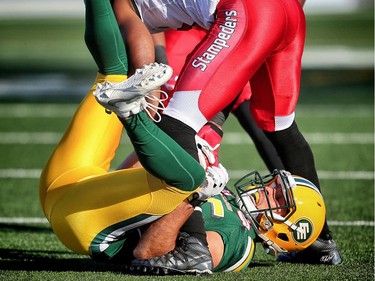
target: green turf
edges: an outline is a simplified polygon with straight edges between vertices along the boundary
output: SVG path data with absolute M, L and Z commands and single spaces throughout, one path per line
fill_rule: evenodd
M 47 224 L 14 223 L 0 223 L 0 280 L 88 280 L 202 280 L 202 277 L 142 277 L 123 274 L 121 267 L 96 263 L 85 257 L 72 253 L 61 244 Z M 317 133 L 374 134 L 374 70 L 304 70 L 300 101 L 297 111 L 297 120 L 301 129 L 307 135 Z M 93 62 L 83 42 L 83 20 L 0 20 L 0 73 L 16 72 L 21 73 L 61 71 L 69 72 L 96 71 Z M 206 279 L 224 281 L 243 280 L 374 280 L 374 226 L 332 225 L 331 229 L 341 249 L 345 264 L 335 267 L 308 265 L 278 264 L 271 256 L 265 255 L 261 247 L 257 248 L 253 265 L 244 272 L 215 274 Z M 38 195 L 38 180 L 34 174 L 42 169 L 56 143 L 17 144 L 0 142 L 0 172 L 12 169 L 23 169 L 30 172 L 31 178 L 0 177 L 0 218 L 11 218 L 20 217 L 43 218 Z M 11 103 L 0 100 L 0 133 L 35 133 L 52 132 L 60 136 L 68 125 L 79 99 L 75 97 L 70 103 Z M 374 222 L 374 178 L 322 178 L 321 183 L 326 202 L 328 220 L 332 222 L 348 222 L 357 221 Z M 363 49 L 373 48 L 373 10 L 357 15 L 311 15 L 307 17 L 308 27 L 307 47 L 332 46 L 336 44 Z M 363 144 L 357 142 L 348 144 L 312 144 L 318 171 L 367 172 L 371 174 L 374 170 L 374 149 L 373 142 Z M 221 161 L 231 172 L 258 169 L 264 171 L 265 167 L 250 140 L 247 144 L 231 145 L 224 142 L 221 149 Z M 132 148 L 125 137 L 112 166 L 116 167 Z M 236 121 L 232 116 L 224 127 L 227 133 L 242 132 Z M 237 179 L 232 177 L 230 185 Z
M 84 18 L 76 19 L 63 18 L 51 19 L 46 19 L 0 19 L 0 36 L 1 40 L 0 49 L 0 73 L 23 72 L 31 71 L 36 72 L 67 70 L 73 72 L 85 70 L 91 71 L 97 69 L 86 47 L 83 39 L 84 29 Z M 374 12 L 370 9 L 356 14 L 333 15 L 329 14 L 321 15 L 307 15 L 307 29 L 306 48 L 316 47 L 333 46 L 339 45 L 353 48 L 368 49 L 374 49 L 374 28 L 373 24 L 374 18 Z
M 30 224 L 2 223 L 0 230 L 0 277 L 5 280 L 194 280 L 199 278 L 193 277 L 139 277 L 123 274 L 120 267 L 96 263 L 87 258 L 75 254 L 66 249 L 56 238 L 47 224 Z M 211 280 L 310 280 L 373 280 L 374 246 L 374 226 L 343 226 L 335 225 L 331 227 L 345 260 L 343 266 L 333 267 L 306 265 L 278 264 L 271 257 L 266 255 L 259 246 L 252 267 L 241 273 L 221 273 L 207 278 Z M 373 134 L 374 123 L 371 87 L 358 86 L 351 91 L 344 92 L 339 101 L 323 95 L 312 96 L 310 85 L 306 91 L 306 97 L 302 98 L 298 109 L 300 118 L 298 119 L 300 127 L 309 134 L 314 133 L 364 133 Z M 342 222 L 361 221 L 374 222 L 374 179 L 321 179 L 322 191 L 326 199 L 328 220 Z M 55 132 L 61 134 L 66 127 L 77 103 L 65 104 L 0 104 L 0 111 L 9 114 L 0 125 L 0 133 L 19 132 Z M 366 171 L 370 172 L 374 170 L 374 152 L 373 143 L 367 144 L 313 144 L 318 171 Z M 38 198 L 38 180 L 34 178 L 1 178 L 0 183 L 2 194 L 0 201 L 0 217 L 43 217 Z M 0 151 L 2 158 L 0 169 L 41 169 L 53 148 L 53 144 L 34 144 L 30 145 L 0 144 Z M 254 146 L 249 144 L 236 145 L 222 144 L 221 160 L 230 171 L 258 169 L 265 171 L 264 165 L 258 156 Z M 125 137 L 113 164 L 114 168 L 131 149 L 128 141 Z M 226 125 L 228 133 L 242 132 L 236 121 L 232 116 Z M 340 85 L 331 89 L 333 95 L 339 95 Z M 21 113 L 26 113 L 31 117 L 23 118 Z M 46 117 L 52 113 L 54 117 Z
M 327 46 L 332 45 L 333 41 L 337 45 L 343 45 L 359 48 L 367 47 L 373 45 L 374 39 L 374 28 L 373 24 L 374 16 L 374 11 L 370 9 L 369 10 L 356 14 L 351 15 L 346 14 L 324 15 L 307 15 L 307 29 L 306 46 L 317 46 L 315 45 Z
M 66 68 L 75 71 L 91 69 L 95 69 L 93 61 L 86 47 L 83 39 L 84 29 L 84 19 L 79 19 L 75 20 L 69 19 L 36 19 L 14 20 L 1 20 L 0 29 L 0 34 L 2 38 L 0 61 L 4 72 L 13 71 L 37 72 L 38 71 L 58 71 Z

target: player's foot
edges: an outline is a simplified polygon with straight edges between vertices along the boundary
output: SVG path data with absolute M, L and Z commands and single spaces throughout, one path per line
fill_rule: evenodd
M 186 233 L 181 233 L 179 236 L 176 247 L 174 250 L 162 256 L 144 260 L 136 259 L 132 261 L 130 270 L 134 272 L 142 274 L 163 275 L 190 274 L 197 275 L 212 274 L 212 258 L 207 246 L 201 243 L 197 238 L 190 236 Z
M 103 84 L 97 84 L 97 88 L 94 92 L 95 99 L 106 109 L 115 113 L 121 117 L 126 117 L 138 113 L 143 110 L 146 106 L 145 96 L 165 83 L 171 76 L 173 72 L 170 66 L 163 64 L 153 63 L 136 70 L 136 72 L 125 81 L 117 83 L 106 82 Z
M 277 261 L 293 263 L 319 264 L 332 265 L 337 265 L 342 264 L 343 260 L 338 249 L 336 244 L 331 235 L 329 235 L 328 239 L 319 238 L 310 246 L 304 250 L 300 251 L 297 251 L 285 254 L 282 254 L 277 257 Z

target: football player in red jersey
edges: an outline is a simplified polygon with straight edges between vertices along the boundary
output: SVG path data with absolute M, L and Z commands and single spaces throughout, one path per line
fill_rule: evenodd
M 284 167 L 275 149 L 272 144 L 266 137 L 262 130 L 257 126 L 249 111 L 249 104 L 251 96 L 251 89 L 248 82 L 237 98 L 235 102 L 216 115 L 205 125 L 198 131 L 198 136 L 204 139 L 214 149 L 215 159 L 215 163 L 209 163 L 216 166 L 218 162 L 218 153 L 223 135 L 222 127 L 230 112 L 236 117 L 243 128 L 249 135 L 253 141 L 268 170 L 271 172 L 276 169 L 283 169 Z M 168 64 L 173 70 L 173 74 L 169 81 L 161 87 L 171 97 L 176 83 L 187 56 L 204 37 L 208 31 L 200 28 L 194 28 L 186 31 L 169 30 L 163 33 L 158 33 L 153 36 L 155 45 L 155 58 L 157 62 Z

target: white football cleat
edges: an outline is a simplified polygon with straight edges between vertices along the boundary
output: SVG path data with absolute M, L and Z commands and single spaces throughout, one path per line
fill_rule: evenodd
M 136 70 L 136 72 L 125 81 L 116 83 L 112 83 L 107 81 L 103 84 L 98 83 L 96 89 L 93 94 L 100 105 L 101 104 L 106 109 L 115 113 L 120 117 L 127 117 L 133 114 L 137 114 L 138 113 L 147 107 L 145 96 L 162 85 L 169 80 L 173 73 L 172 68 L 164 64 L 153 63 Z

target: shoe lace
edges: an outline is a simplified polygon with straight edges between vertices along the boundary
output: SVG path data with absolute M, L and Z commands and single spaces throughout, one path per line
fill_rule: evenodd
M 157 105 L 154 104 L 146 101 L 145 104 L 144 109 L 150 118 L 151 119 L 156 123 L 160 122 L 162 117 L 161 116 L 160 111 L 165 109 L 165 105 L 164 102 L 169 99 L 168 98 L 168 94 L 164 91 L 160 90 L 153 90 L 145 95 L 145 97 L 152 101 L 157 101 Z M 161 96 L 163 96 L 161 98 L 155 97 L 157 96 L 152 95 L 153 92 L 158 92 L 162 94 Z M 153 116 L 152 112 L 156 114 Z

